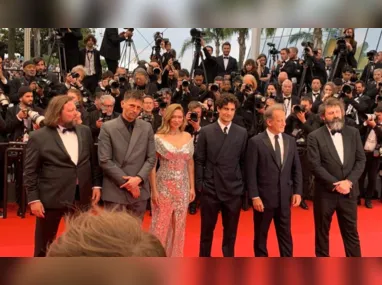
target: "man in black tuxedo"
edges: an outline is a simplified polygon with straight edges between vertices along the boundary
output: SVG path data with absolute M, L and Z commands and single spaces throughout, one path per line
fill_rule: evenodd
M 228 41 L 222 44 L 223 56 L 219 56 L 215 59 L 218 65 L 218 76 L 222 76 L 223 78 L 226 74 L 227 75 L 229 76 L 228 80 L 229 79 L 232 72 L 236 72 L 238 71 L 238 67 L 237 60 L 229 55 L 231 50 L 231 45 Z
M 114 75 L 118 66 L 118 61 L 120 58 L 120 43 L 125 40 L 128 36 L 132 37 L 132 31 L 127 31 L 122 33 L 118 33 L 118 28 L 106 28 L 104 34 L 102 44 L 100 50 L 100 54 L 104 57 L 108 67 L 108 70 L 112 71 Z
M 269 229 L 272 219 L 274 220 L 279 247 L 280 256 L 285 257 L 293 257 L 293 244 L 291 232 L 291 204 L 295 207 L 299 205 L 301 201 L 302 187 L 302 172 L 298 153 L 295 141 L 292 137 L 283 134 L 286 125 L 285 112 L 282 104 L 276 104 L 267 108 L 264 114 L 264 119 L 267 125 L 266 131 L 250 139 L 248 143 L 246 167 L 246 180 L 250 198 L 251 198 L 254 210 L 254 223 L 255 229 L 254 250 L 255 256 L 268 257 L 267 244 L 267 238 Z
M 219 98 L 216 102 L 217 109 L 219 113 L 219 117 L 218 121 L 210 125 L 201 128 L 199 135 L 195 154 L 196 176 L 196 189 L 202 191 L 201 204 L 201 233 L 199 257 L 210 257 L 213 238 L 213 234 L 217 220 L 219 211 L 222 213 L 222 220 L 224 229 L 222 249 L 224 257 L 233 257 L 239 219 L 242 202 L 241 198 L 244 188 L 243 170 L 247 140 L 247 131 L 243 128 L 231 122 L 239 105 L 237 98 L 231 94 L 226 94 Z
M 357 199 L 359 195 L 358 181 L 362 174 L 364 169 L 366 160 L 359 132 L 358 130 L 345 124 L 344 117 L 345 112 L 343 103 L 334 98 L 328 98 L 320 107 L 320 115 L 325 125 L 309 134 L 308 139 L 308 155 L 313 174 L 315 178 L 314 213 L 315 229 L 315 251 L 317 257 L 329 257 L 329 233 L 332 216 L 336 212 L 339 225 L 345 248 L 346 256 L 351 257 L 361 257 L 361 252 L 359 238 L 357 228 Z
M 282 84 L 282 93 L 276 97 L 276 101 L 284 106 L 284 110 L 287 118 L 293 113 L 293 106 L 301 104 L 300 103 L 300 98 L 295 95 L 292 94 L 293 89 L 293 85 L 291 80 L 287 79 Z
M 88 34 L 84 40 L 86 47 L 80 50 L 79 64 L 85 67 L 86 72 L 86 76 L 83 82 L 84 87 L 89 90 L 93 95 L 97 86 L 102 74 L 102 69 L 100 57 L 100 53 L 94 46 L 97 42 L 97 41 L 94 35 Z
M 82 33 L 80 28 L 63 28 L 60 30 L 64 31 L 63 35 L 62 40 L 61 40 L 64 45 L 65 49 L 66 69 L 65 71 L 68 72 L 74 67 L 78 65 L 79 59 L 79 41 L 83 39 Z M 62 55 L 61 62 L 63 63 L 63 52 Z M 62 63 L 62 67 L 65 67 L 64 66 Z
M 35 241 L 34 257 L 40 257 L 45 256 L 47 247 L 55 238 L 59 225 L 62 216 L 73 211 L 73 204 L 81 208 L 97 204 L 101 195 L 100 178 L 101 174 L 96 155 L 94 151 L 91 132 L 87 126 L 75 124 L 79 115 L 71 97 L 64 95 L 54 97 L 50 102 L 46 112 L 45 122 L 46 126 L 32 133 L 29 139 L 26 149 L 24 176 L 24 183 L 32 213 L 36 216 Z

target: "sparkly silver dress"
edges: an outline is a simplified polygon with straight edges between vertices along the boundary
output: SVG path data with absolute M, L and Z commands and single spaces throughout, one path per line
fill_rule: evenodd
M 167 256 L 172 257 L 182 257 L 184 246 L 186 220 L 189 202 L 189 195 L 190 187 L 188 171 L 188 161 L 193 158 L 194 148 L 192 139 L 187 143 L 178 149 L 170 143 L 162 139 L 155 135 L 155 141 L 156 151 L 159 155 L 159 168 L 156 175 L 157 190 L 159 197 L 158 205 L 152 203 L 152 219 L 150 232 L 157 236 L 166 250 Z

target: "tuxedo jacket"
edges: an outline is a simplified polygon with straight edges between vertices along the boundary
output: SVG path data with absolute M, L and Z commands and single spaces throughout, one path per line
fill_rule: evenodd
M 73 204 L 75 198 L 77 179 L 80 193 L 80 205 L 87 205 L 91 202 L 92 192 L 92 187 L 101 185 L 102 174 L 98 165 L 96 154 L 94 150 L 91 132 L 88 126 L 78 125 L 74 127 L 78 140 L 79 154 L 77 166 L 73 163 L 56 128 L 44 127 L 31 133 L 26 149 L 24 169 L 24 183 L 28 196 L 28 203 L 39 199 L 45 208 L 52 209 L 61 209 Z
M 237 60 L 234 58 L 230 56 L 229 57 L 227 68 L 226 67 L 225 69 L 223 56 L 219 56 L 215 58 L 218 66 L 218 76 L 230 75 L 233 72 L 238 72 L 238 67 Z M 213 78 L 212 80 L 214 80 Z
M 342 131 L 344 154 L 344 161 L 343 165 L 337 152 L 330 133 L 326 125 L 325 125 L 309 134 L 308 139 L 308 144 L 307 148 L 310 166 L 315 177 L 315 195 L 323 197 L 336 199 L 337 195 L 343 195 L 333 190 L 334 186 L 333 183 L 347 179 L 351 181 L 354 185 L 347 197 L 355 199 L 359 196 L 358 181 L 364 170 L 366 159 L 359 131 L 358 129 L 345 125 Z
M 126 39 L 118 34 L 118 28 L 106 28 L 105 30 L 103 39 L 100 50 L 100 54 L 106 59 L 115 60 L 119 60 L 120 58 L 120 43 Z
M 302 171 L 296 144 L 294 138 L 282 133 L 284 151 L 283 160 L 283 165 L 279 167 L 276 160 L 276 154 L 266 130 L 250 139 L 248 143 L 246 165 L 246 180 L 250 198 L 260 197 L 263 203 L 265 208 L 289 208 L 291 205 L 291 198 L 293 194 L 302 194 Z
M 196 189 L 208 195 L 214 196 L 221 201 L 229 201 L 232 197 L 242 195 L 244 190 L 244 170 L 245 154 L 247 142 L 247 131 L 233 122 L 227 135 L 225 135 L 217 122 L 204 127 L 200 129 L 195 155 L 196 177 Z

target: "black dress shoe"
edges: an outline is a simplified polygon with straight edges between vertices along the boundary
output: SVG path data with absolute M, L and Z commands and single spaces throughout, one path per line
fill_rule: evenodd
M 370 199 L 366 199 L 365 202 L 366 209 L 367 208 L 372 209 L 373 208 L 372 203 Z
M 300 207 L 305 210 L 308 210 L 309 208 L 305 201 L 306 200 L 302 200 L 300 204 Z

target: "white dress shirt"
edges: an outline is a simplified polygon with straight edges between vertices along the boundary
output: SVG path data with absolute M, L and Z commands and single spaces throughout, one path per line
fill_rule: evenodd
M 284 153 L 284 146 L 282 133 L 278 134 L 278 141 L 280 146 L 281 156 L 281 163 L 283 163 Z M 274 151 L 276 150 L 275 147 L 275 134 L 274 134 L 268 130 L 270 129 L 267 128 L 266 131 L 273 147 Z
M 219 125 L 223 132 L 224 134 L 224 128 L 227 127 L 227 135 L 229 132 L 230 128 L 232 124 L 232 122 L 230 122 L 227 126 L 223 124 L 220 120 L 219 118 L 218 121 L 217 121 Z
M 77 136 L 76 132 L 67 132 L 63 133 L 64 127 L 60 126 L 58 126 L 57 131 L 59 135 L 62 140 L 64 145 L 74 164 L 77 165 L 78 163 L 79 149 L 79 145 Z
M 292 95 L 286 96 L 283 93 L 282 97 L 284 101 L 283 100 L 284 110 L 286 114 L 286 118 L 289 117 L 289 116 L 292 112 Z
M 226 57 L 223 55 L 223 59 L 224 65 L 225 70 L 226 70 L 229 62 L 229 55 L 228 57 L 227 55 L 228 58 L 224 58 Z
M 373 152 L 375 149 L 377 145 L 377 137 L 375 131 L 372 129 L 369 134 L 367 138 L 364 146 L 364 150 L 367 151 Z
M 333 135 L 332 135 L 330 130 L 328 127 L 329 134 L 331 137 L 337 152 L 339 157 L 342 164 L 344 163 L 344 153 L 343 138 L 341 133 L 336 133 Z
M 96 74 L 95 67 L 94 49 L 91 50 L 85 49 L 85 68 L 88 76 L 90 76 Z M 89 52 L 87 51 L 93 51 L 91 52 L 87 53 Z

